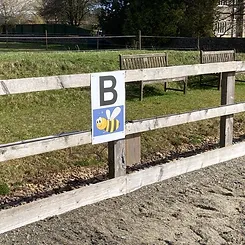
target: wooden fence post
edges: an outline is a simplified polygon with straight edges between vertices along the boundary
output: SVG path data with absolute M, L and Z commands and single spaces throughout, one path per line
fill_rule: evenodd
M 130 135 L 127 135 L 125 141 L 125 154 L 127 166 L 132 166 L 137 163 L 140 163 L 141 159 L 141 134 L 134 134 Z
M 45 30 L 45 40 L 46 50 L 48 50 L 48 32 L 49 31 Z
M 126 175 L 126 167 L 125 148 L 125 140 L 123 139 L 115 141 L 113 141 L 108 143 L 108 153 L 109 171 L 109 178 L 114 178 Z
M 197 41 L 197 50 L 200 51 L 200 38 L 198 34 Z
M 99 37 L 100 35 L 98 30 L 96 41 L 96 49 L 99 50 Z
M 141 30 L 139 30 L 138 35 L 138 39 L 139 45 L 138 49 L 141 50 L 142 48 L 142 39 Z
M 235 72 L 228 72 L 222 74 L 221 87 L 221 105 L 227 105 L 232 104 L 234 103 L 235 89 Z M 233 139 L 233 114 L 225 116 L 222 116 L 220 122 L 220 147 L 224 147 L 227 146 L 232 145 Z
M 7 24 L 6 26 L 6 48 L 9 48 L 9 44 L 8 46 L 9 43 L 8 34 Z

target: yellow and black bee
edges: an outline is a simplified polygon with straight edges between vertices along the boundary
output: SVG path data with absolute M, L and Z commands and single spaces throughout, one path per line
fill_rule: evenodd
M 113 111 L 111 115 L 110 114 L 110 110 L 106 110 L 106 113 L 107 119 L 103 117 L 99 117 L 96 121 L 96 125 L 99 130 L 103 130 L 107 132 L 111 132 L 111 133 L 115 131 L 119 128 L 120 122 L 119 124 L 119 120 L 115 119 L 120 113 L 121 112 L 121 108 L 120 107 L 116 107 Z

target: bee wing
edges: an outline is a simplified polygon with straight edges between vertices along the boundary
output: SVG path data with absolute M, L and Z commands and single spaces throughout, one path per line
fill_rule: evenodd
M 116 107 L 113 111 L 111 115 L 110 120 L 114 119 L 120 114 L 121 110 L 121 108 L 120 107 Z
M 107 119 L 110 119 L 111 115 L 109 108 L 108 110 L 107 108 L 106 113 Z

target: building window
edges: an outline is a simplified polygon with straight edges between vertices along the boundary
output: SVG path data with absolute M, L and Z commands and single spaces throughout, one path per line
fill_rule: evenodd
M 219 21 L 216 25 L 216 31 L 218 35 L 222 35 L 227 33 L 231 27 L 231 22 L 229 21 Z
M 231 3 L 230 2 L 229 0 L 219 0 L 219 4 L 217 5 L 222 6 L 227 6 Z
M 221 6 L 230 6 L 234 5 L 241 4 L 242 1 L 234 0 L 219 0 L 218 5 Z

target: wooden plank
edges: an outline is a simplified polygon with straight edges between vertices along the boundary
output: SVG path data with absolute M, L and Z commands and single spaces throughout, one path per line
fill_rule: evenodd
M 144 69 L 128 70 L 125 71 L 125 82 L 142 81 L 170 79 L 174 78 L 216 73 L 225 72 L 245 72 L 245 62 L 241 61 L 234 61 L 232 62 L 217 63 L 207 64 L 200 64 L 180 66 L 166 67 Z M 69 88 L 86 87 L 90 86 L 90 78 L 91 74 L 82 74 L 68 75 L 45 77 L 25 78 L 19 79 L 1 80 L 0 89 L 0 95 L 42 91 Z
M 59 215 L 66 212 L 73 210 L 82 206 L 88 205 L 103 200 L 121 195 L 126 194 L 126 178 L 124 177 L 105 181 L 98 184 L 91 185 L 57 195 L 52 196 L 48 198 L 40 200 L 18 207 L 0 211 L 1 218 L 0 227 L 0 234 L 16 228 L 56 215 Z
M 101 201 L 110 198 L 123 195 L 134 191 L 144 186 L 168 179 L 179 175 L 193 171 L 219 163 L 243 156 L 244 152 L 245 142 L 207 152 L 197 155 L 191 157 L 185 158 L 143 170 L 127 175 L 77 189 L 26 204 L 22 206 L 0 211 L 1 220 L 0 225 L 0 234 L 22 226 L 47 218 L 52 216 L 59 215 L 78 208 L 87 205 Z
M 195 111 L 180 114 L 168 115 L 166 116 L 147 119 L 137 120 L 131 121 L 130 123 L 126 124 L 126 135 L 131 134 L 145 132 L 151 130 L 173 126 L 179 125 L 181 124 L 204 120 L 226 115 L 230 115 L 236 113 L 244 112 L 245 110 L 245 103 L 240 103 L 236 104 L 206 109 Z
M 201 51 L 201 62 L 205 63 L 206 61 L 207 63 L 214 62 L 222 62 L 231 61 L 235 61 L 235 50 L 227 50 L 225 51 Z
M 151 58 L 158 57 L 166 57 L 167 54 L 163 52 L 164 53 L 159 53 L 143 54 L 135 54 L 131 55 L 133 54 L 129 55 L 119 55 L 123 58 L 121 59 L 127 59 L 142 58 L 148 58 L 153 57 Z
M 121 140 L 113 141 L 108 143 L 108 156 L 109 172 L 109 176 L 110 178 L 114 178 L 126 175 L 126 166 L 125 147 L 125 140 L 123 139 Z
M 119 55 L 120 65 L 120 69 L 122 70 L 127 69 L 125 70 L 132 69 L 141 69 L 159 67 L 166 66 L 166 62 L 165 61 L 167 56 L 166 53 L 157 53 L 155 54 L 145 54 L 125 55 Z
M 91 132 L 74 132 L 51 136 L 39 138 L 18 142 L 8 144 L 4 144 L 0 145 L 0 162 L 24 157 L 43 153 L 67 148 L 85 144 L 91 143 Z M 238 104 L 230 105 L 190 112 L 147 119 L 133 121 L 126 124 L 126 134 L 128 135 L 166 127 L 178 125 L 191 122 L 203 120 L 236 113 L 245 112 L 245 103 L 240 103 Z
M 157 166 L 138 172 L 133 173 L 127 176 L 127 193 L 134 191 L 144 186 L 152 184 L 161 181 L 196 170 L 233 159 L 239 157 L 244 156 L 244 152 L 245 142 L 237 144 L 223 148 L 218 149 L 206 152 L 193 156 L 177 160 L 164 164 Z
M 0 162 L 29 156 L 43 153 L 77 146 L 85 144 L 91 143 L 91 132 L 76 132 L 66 133 L 58 135 L 50 136 L 29 140 L 18 142 L 7 144 L 0 145 Z
M 203 64 L 188 65 L 182 66 L 163 67 L 159 68 L 142 69 L 132 70 L 125 70 L 125 81 L 130 82 L 142 80 L 142 81 L 153 80 L 172 79 L 170 78 L 183 77 L 201 75 L 225 72 L 240 72 L 245 71 L 245 62 L 239 61 L 233 61 L 229 62 L 223 62 Z
M 211 51 L 204 51 L 202 50 L 203 55 L 207 55 L 208 56 L 213 55 L 217 55 L 230 54 L 234 54 L 235 52 L 235 50 L 231 49 L 233 50 L 225 50 Z
M 227 105 L 232 104 L 234 103 L 235 89 L 235 74 L 236 73 L 233 72 L 229 73 L 222 73 L 221 86 L 221 105 Z M 233 114 L 229 114 L 231 115 L 222 116 L 220 122 L 220 146 L 223 147 L 227 146 L 232 144 L 233 140 Z
M 133 135 L 128 135 L 125 140 L 125 152 L 126 162 L 127 166 L 131 166 L 137 163 L 140 163 L 141 159 L 141 138 L 140 134 L 131 134 Z
M 2 80 L 0 83 L 0 95 L 9 94 L 14 94 L 30 92 L 42 91 L 51 90 L 55 90 L 67 88 L 85 87 L 89 87 L 90 85 L 90 74 L 77 74 L 73 75 L 53 76 L 48 77 L 44 77 L 26 78 L 18 79 Z

